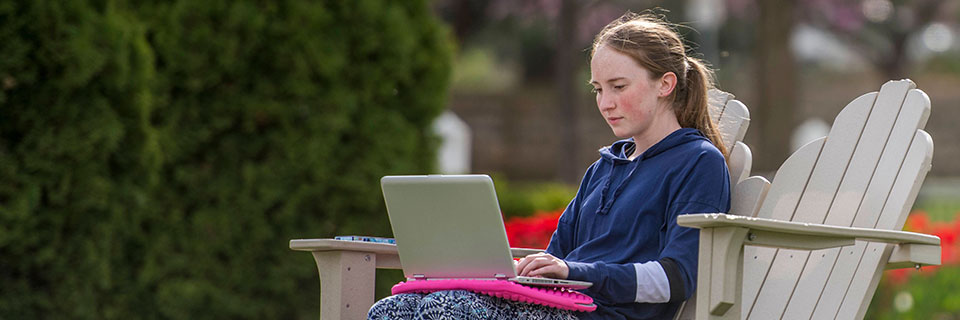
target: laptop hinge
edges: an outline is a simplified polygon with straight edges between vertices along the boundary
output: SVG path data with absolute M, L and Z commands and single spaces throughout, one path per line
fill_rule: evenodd
M 509 278 L 504 274 L 495 274 L 494 277 L 499 280 L 506 280 Z
M 426 279 L 425 275 L 421 274 L 414 274 L 413 277 L 414 280 L 426 280 Z

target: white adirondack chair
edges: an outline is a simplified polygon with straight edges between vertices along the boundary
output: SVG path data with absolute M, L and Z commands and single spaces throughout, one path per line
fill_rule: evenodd
M 311 252 L 317 265 L 321 282 L 321 320 L 344 319 L 365 319 L 367 312 L 374 302 L 375 269 L 401 269 L 400 262 L 395 245 L 381 243 L 342 241 L 330 239 L 295 239 L 290 241 L 289 247 L 294 250 Z M 733 95 L 717 90 L 711 90 L 709 95 L 710 115 L 718 123 L 724 145 L 729 146 L 729 167 L 732 186 L 739 181 L 738 186 L 747 185 L 742 180 L 749 175 L 751 166 L 751 154 L 749 148 L 741 142 L 749 124 L 749 114 L 747 108 L 740 101 L 733 99 Z M 521 257 L 542 251 L 538 249 L 510 248 L 514 257 Z M 746 202 L 755 203 L 756 198 Z
M 933 145 L 930 136 L 922 130 L 929 115 L 930 99 L 908 79 L 885 83 L 880 91 L 862 95 L 846 106 L 837 117 L 828 136 L 805 145 L 784 162 L 769 188 L 764 180 L 751 178 L 741 181 L 735 190 L 733 212 L 742 215 L 701 214 L 680 216 L 679 225 L 701 228 L 696 319 L 859 319 L 863 318 L 884 269 L 940 264 L 939 237 L 900 231 L 930 165 Z

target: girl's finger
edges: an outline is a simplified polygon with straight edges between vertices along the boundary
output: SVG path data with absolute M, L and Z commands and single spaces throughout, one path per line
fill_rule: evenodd
M 539 258 L 534 259 L 531 263 L 526 266 L 521 274 L 524 275 L 530 275 L 532 271 L 542 268 L 549 265 L 553 260 L 542 257 L 537 257 Z
M 522 272 L 524 269 L 534 258 L 532 255 L 530 255 L 523 258 L 517 263 L 516 268 L 517 272 L 519 275 L 523 275 Z
M 557 273 L 558 266 L 555 264 L 549 264 L 541 267 L 532 271 L 527 275 L 532 276 L 536 276 L 553 277 L 552 275 Z
M 536 259 L 545 255 L 549 256 L 550 255 L 545 253 L 541 252 L 537 253 L 526 256 L 520 260 L 520 261 L 517 265 L 517 272 L 521 274 L 522 271 L 528 264 Z

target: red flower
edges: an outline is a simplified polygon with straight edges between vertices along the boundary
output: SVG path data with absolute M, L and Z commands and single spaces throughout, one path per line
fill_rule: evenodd
M 929 225 L 929 218 L 926 212 L 922 211 L 915 211 L 910 213 L 908 217 L 904 226 L 904 230 L 915 232 L 923 232 L 928 229 Z
M 562 211 L 556 211 L 554 212 L 547 212 L 537 213 L 530 217 L 515 217 L 508 219 L 505 223 L 506 230 L 509 242 L 512 247 L 520 247 L 541 249 L 545 249 L 549 243 L 551 237 L 557 226 Z
M 960 263 L 960 255 L 956 246 L 958 235 L 960 232 L 960 212 L 956 215 L 953 221 L 947 222 L 931 222 L 925 212 L 921 211 L 917 211 L 910 214 L 905 224 L 904 229 L 909 231 L 934 235 L 940 237 L 941 241 L 941 265 L 954 265 Z M 891 270 L 886 272 L 886 277 L 891 284 L 896 286 L 905 283 L 910 276 L 918 272 L 913 269 L 906 269 Z M 932 276 L 939 266 L 929 266 L 923 268 L 921 274 L 928 276 Z
M 902 285 L 906 283 L 911 269 L 905 268 L 901 269 L 886 270 L 885 278 L 890 284 L 894 286 L 898 286 Z

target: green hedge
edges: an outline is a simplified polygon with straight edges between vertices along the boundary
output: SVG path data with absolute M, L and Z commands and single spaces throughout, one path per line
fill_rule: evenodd
M 287 250 L 289 239 L 356 233 L 389 235 L 378 177 L 392 173 L 424 173 L 432 169 L 436 139 L 427 128 L 444 105 L 452 44 L 424 1 L 359 0 L 355 1 L 166 1 L 162 2 L 25 0 L 0 2 L 0 284 L 0 318 L 188 318 L 316 318 L 319 309 L 317 273 L 310 254 Z
M 576 195 L 577 189 L 572 186 L 560 183 L 532 183 L 514 182 L 496 174 L 494 178 L 496 182 L 495 187 L 502 213 L 506 218 L 532 216 L 538 213 L 564 210 L 570 202 Z

